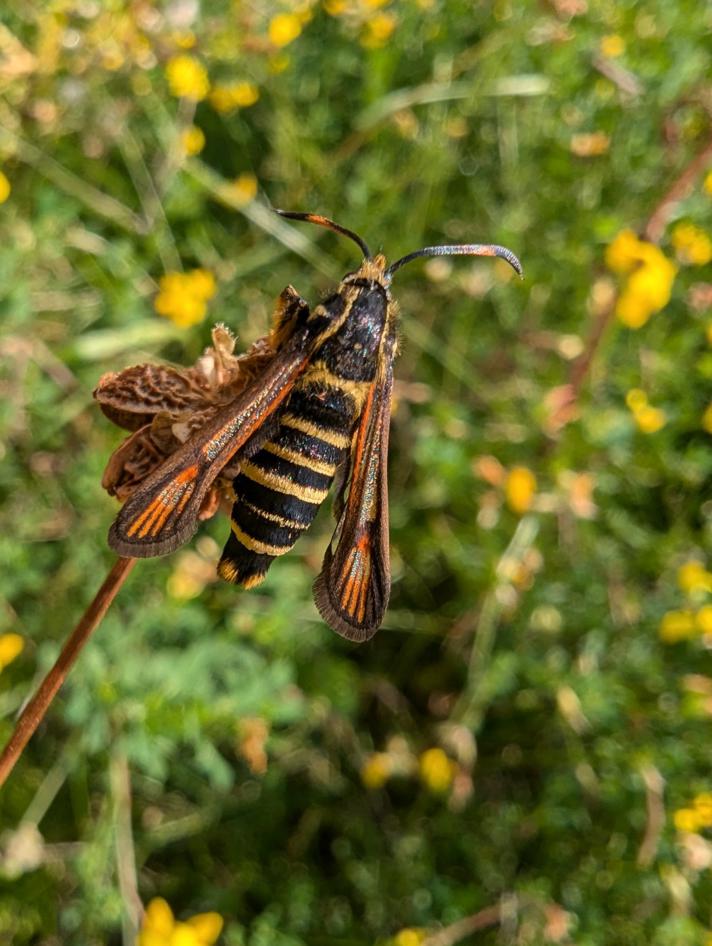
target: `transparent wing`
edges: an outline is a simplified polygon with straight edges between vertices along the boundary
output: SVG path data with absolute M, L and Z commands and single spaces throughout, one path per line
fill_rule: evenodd
M 314 584 L 315 603 L 325 622 L 344 638 L 360 642 L 367 640 L 378 630 L 387 606 L 390 590 L 389 535 L 387 482 L 387 459 L 393 376 L 394 339 L 388 339 L 380 372 L 369 393 L 356 436 L 348 476 L 348 496 L 343 505 L 334 535 L 325 556 L 321 572 Z

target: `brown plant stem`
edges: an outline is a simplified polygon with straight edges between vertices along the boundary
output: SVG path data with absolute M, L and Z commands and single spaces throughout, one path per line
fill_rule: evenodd
M 0 757 L 0 787 L 4 784 L 29 740 L 42 721 L 55 696 L 92 633 L 97 628 L 134 565 L 137 559 L 119 558 L 113 565 L 99 590 L 64 645 L 56 661 L 45 677 L 34 695 L 27 704 L 18 718 L 15 728 Z
M 687 196 L 694 186 L 697 178 L 712 162 L 712 136 L 689 163 L 685 167 L 662 197 L 648 219 L 644 232 L 645 239 L 655 243 L 659 241 L 663 234 L 665 226 L 676 205 Z
M 422 946 L 451 946 L 474 933 L 500 923 L 502 918 L 502 907 L 498 904 L 486 908 L 471 916 L 462 919 L 430 935 L 423 941 Z

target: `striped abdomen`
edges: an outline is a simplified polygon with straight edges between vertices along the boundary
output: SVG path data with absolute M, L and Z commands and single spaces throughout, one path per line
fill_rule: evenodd
M 236 499 L 232 513 L 232 533 L 225 547 L 218 571 L 221 577 L 229 581 L 251 587 L 261 582 L 274 558 L 289 551 L 303 531 L 311 524 L 332 483 L 337 468 L 348 457 L 353 432 L 360 407 L 354 397 L 337 387 L 327 387 L 309 377 L 310 372 L 295 388 L 275 434 L 249 460 L 245 460 L 233 482 Z
M 240 471 L 233 482 L 236 499 L 232 513 L 232 532 L 218 567 L 221 578 L 250 588 L 262 581 L 274 558 L 289 551 L 303 531 L 311 524 L 332 483 L 337 468 L 349 459 L 353 435 L 370 387 L 376 377 L 381 340 L 387 313 L 387 299 L 383 287 L 368 280 L 357 279 L 343 282 L 339 291 L 316 308 L 308 319 L 324 326 L 324 339 L 309 367 L 297 382 L 281 416 L 278 429 L 253 456 L 241 462 Z

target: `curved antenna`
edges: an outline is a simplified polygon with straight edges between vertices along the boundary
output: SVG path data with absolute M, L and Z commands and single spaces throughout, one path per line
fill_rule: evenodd
M 396 270 L 415 259 L 421 257 L 447 256 L 462 255 L 500 257 L 510 264 L 519 276 L 523 278 L 523 268 L 517 256 L 510 250 L 503 246 L 488 244 L 469 244 L 465 245 L 455 245 L 426 247 L 405 256 L 393 263 L 386 271 L 386 276 L 391 277 Z
M 295 220 L 304 221 L 319 225 L 341 234 L 353 240 L 360 248 L 366 259 L 371 259 L 372 255 L 366 243 L 354 232 L 343 227 L 328 218 L 321 215 L 301 212 L 290 212 L 274 208 L 276 213 L 286 218 Z

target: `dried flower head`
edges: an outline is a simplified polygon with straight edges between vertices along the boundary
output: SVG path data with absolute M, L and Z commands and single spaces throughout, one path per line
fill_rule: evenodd
M 212 345 L 206 349 L 193 367 L 183 368 L 158 364 L 142 364 L 102 376 L 94 394 L 104 414 L 116 425 L 132 433 L 114 452 L 103 475 L 102 486 L 121 501 L 126 500 L 144 480 L 197 430 L 251 383 L 274 357 L 278 343 L 275 332 L 259 340 L 242 356 L 234 356 L 235 337 L 224 325 L 218 324 L 212 329 Z M 226 494 L 237 470 L 227 466 L 206 496 L 200 515 L 201 519 L 210 518 L 218 509 L 221 496 Z

